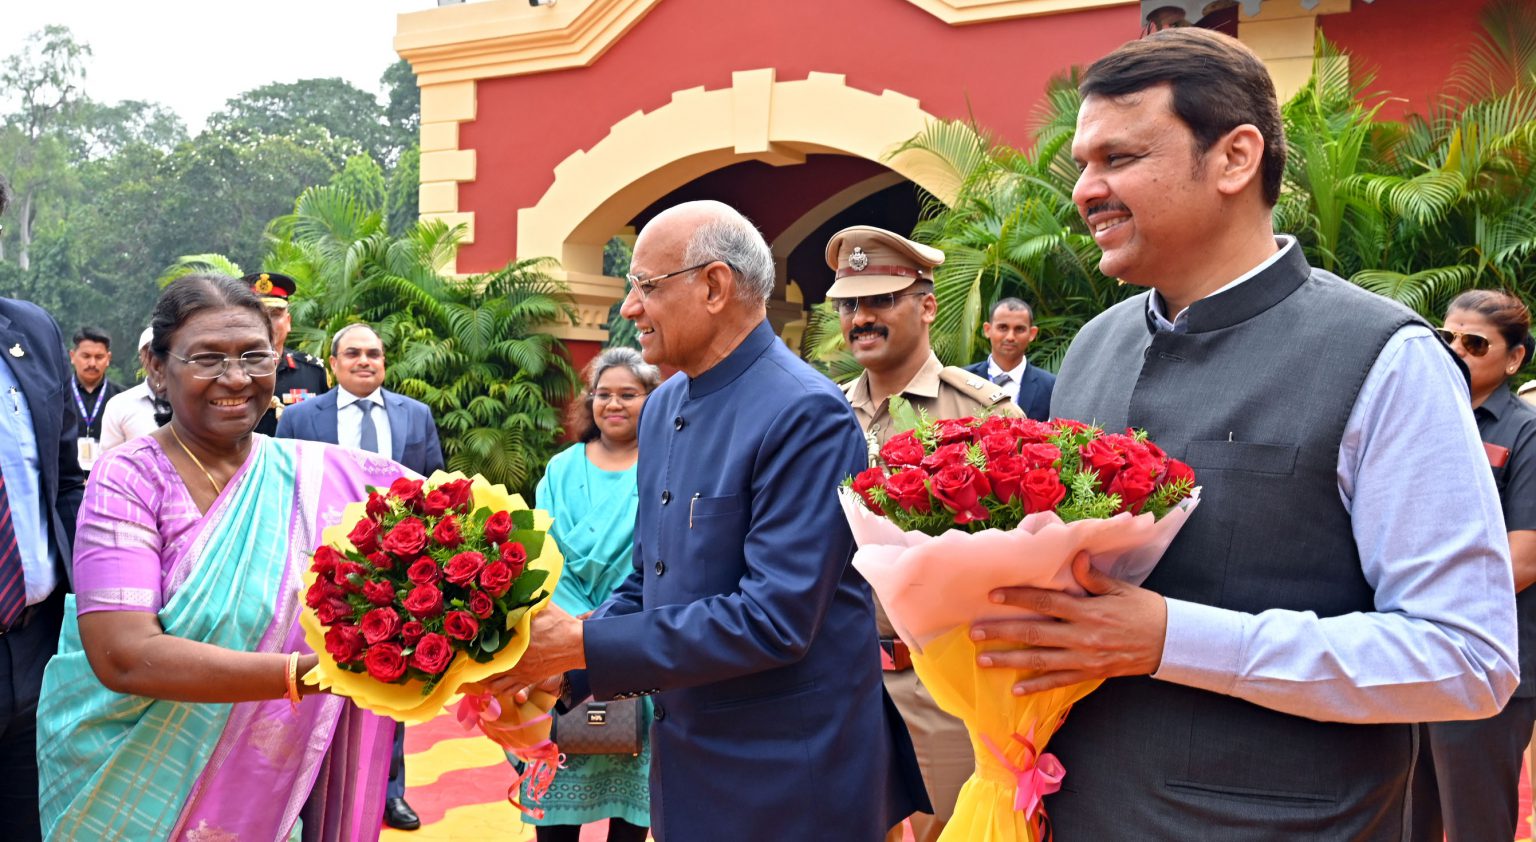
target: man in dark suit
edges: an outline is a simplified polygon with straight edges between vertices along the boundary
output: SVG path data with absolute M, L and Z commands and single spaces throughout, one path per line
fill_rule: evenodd
M 100 450 L 99 446 L 104 406 L 110 398 L 124 390 L 109 379 L 108 372 L 111 361 L 110 336 L 99 328 L 84 325 L 73 334 L 69 359 L 74 371 L 72 396 L 78 416 L 78 457 L 82 470 L 88 474 Z
M 966 367 L 967 371 L 986 378 L 1006 390 L 1013 401 L 1029 418 L 1041 421 L 1048 420 L 1055 375 L 1029 364 L 1025 356 L 1028 347 L 1038 334 L 1038 327 L 1033 325 L 1032 307 L 1020 299 L 1010 297 L 997 301 L 990 321 L 983 324 L 983 331 L 991 343 L 991 353 L 987 359 Z
M 0 298 L 0 431 L 0 780 L 0 840 L 40 840 L 36 757 L 36 708 L 44 666 L 56 650 L 76 518 L 85 482 L 77 460 L 78 421 L 68 393 L 72 374 L 60 328 L 46 312 L 29 302 Z M 4 211 L 5 193 L 0 186 L 0 212 Z
M 312 399 L 291 405 L 279 419 L 276 436 L 333 443 L 388 455 L 393 460 L 425 476 L 445 467 L 438 434 L 431 411 L 425 404 L 382 388 L 386 369 L 383 342 L 368 325 L 359 323 L 344 327 L 334 335 L 329 363 L 338 386 Z M 403 726 L 397 724 L 384 818 L 388 826 L 409 831 L 418 828 L 421 820 L 404 799 Z

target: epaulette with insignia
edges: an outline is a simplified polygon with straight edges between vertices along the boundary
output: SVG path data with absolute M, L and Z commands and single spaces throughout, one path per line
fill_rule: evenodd
M 994 406 L 1005 403 L 1012 407 L 1008 392 L 1001 386 L 962 368 L 947 365 L 940 371 L 940 380 L 952 387 L 970 394 L 977 400 L 987 406 Z

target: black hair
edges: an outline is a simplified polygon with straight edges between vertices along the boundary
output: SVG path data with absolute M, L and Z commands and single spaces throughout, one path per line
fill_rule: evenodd
M 103 344 L 110 352 L 111 338 L 107 333 L 98 327 L 88 326 L 82 326 L 74 332 L 72 339 L 72 346 L 76 348 L 84 341 L 91 341 Z
M 194 274 L 180 277 L 165 287 L 155 305 L 151 318 L 152 337 L 149 348 L 155 357 L 163 361 L 168 355 L 172 336 L 185 322 L 198 313 L 212 309 L 238 308 L 248 310 L 259 317 L 261 324 L 266 325 L 269 341 L 272 337 L 271 322 L 261 302 L 248 286 L 233 278 L 214 274 Z
M 988 316 L 994 316 L 998 309 L 1002 309 L 1010 311 L 1024 311 L 1031 325 L 1033 325 L 1034 321 L 1033 311 L 1031 306 L 1023 300 L 1016 297 L 1006 297 L 997 301 L 993 306 Z
M 1520 297 L 1509 291 L 1485 289 L 1475 289 L 1463 292 L 1453 299 L 1447 309 L 1447 313 L 1458 310 L 1466 310 L 1479 314 L 1497 329 L 1509 348 L 1524 347 L 1526 351 L 1522 366 L 1530 362 L 1535 343 L 1531 334 L 1531 317 L 1530 310 Z

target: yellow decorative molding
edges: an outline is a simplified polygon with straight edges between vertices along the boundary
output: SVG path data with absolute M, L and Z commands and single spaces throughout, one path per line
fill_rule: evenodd
M 434 182 L 421 184 L 418 193 L 418 214 L 437 213 L 452 213 L 458 211 L 458 187 L 456 182 Z
M 421 97 L 421 119 L 423 123 L 460 122 L 474 120 L 477 113 L 477 89 L 474 81 L 461 81 L 442 83 L 428 83 L 418 78 Z
M 438 122 L 436 123 L 422 123 L 420 127 L 420 151 L 437 151 L 459 149 L 459 122 Z
M 623 296 L 625 281 L 621 278 L 588 273 L 555 271 L 550 274 L 566 283 L 577 312 L 577 321 L 575 325 L 561 324 L 548 326 L 548 332 L 557 338 L 602 341 L 608 339 L 605 324 L 612 304 Z
M 451 227 L 462 223 L 465 227 L 465 231 L 460 243 L 469 244 L 475 242 L 475 215 L 473 211 L 467 212 L 444 212 L 428 213 L 424 212 L 420 214 L 422 221 L 436 220 L 440 221 Z
M 476 150 L 452 150 L 422 151 L 420 159 L 420 178 L 423 183 L 440 181 L 459 182 L 474 181 L 476 172 Z
M 422 86 L 444 82 L 521 75 L 590 65 L 652 9 L 661 0 L 564 0 L 553 5 L 533 7 L 525 0 L 487 0 L 433 8 L 399 15 L 394 47 L 411 64 Z
M 1262 5 L 1259 14 L 1251 17 L 1239 16 L 1238 37 L 1263 60 L 1270 74 L 1280 101 L 1287 101 L 1307 82 L 1311 75 L 1318 14 L 1349 13 L 1351 0 L 1323 0 L 1313 9 L 1304 9 L 1299 0 L 1270 0 Z
M 1135 5 L 1139 0 L 905 0 L 913 5 L 953 26 L 982 23 L 1017 18 L 1058 14 L 1108 7 Z

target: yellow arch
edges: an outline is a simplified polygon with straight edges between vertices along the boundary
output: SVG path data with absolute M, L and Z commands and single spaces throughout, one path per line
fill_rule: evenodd
M 555 168 L 555 180 L 535 205 L 518 211 L 516 254 L 521 258 L 552 255 L 561 261 L 581 315 L 581 325 L 561 333 L 569 338 L 601 339 L 608 306 L 622 294 L 622 281 L 602 276 L 602 246 L 643 209 L 694 178 L 742 160 L 760 160 L 777 166 L 801 163 L 809 153 L 843 154 L 877 161 L 944 200 L 952 198 L 959 186 L 956 175 L 933 156 L 918 152 L 891 153 L 937 118 L 923 110 L 916 99 L 889 90 L 877 94 L 849 87 L 841 74 L 812 73 L 804 80 L 777 82 L 773 68 L 734 72 L 731 87 L 710 91 L 698 88 L 675 92 L 669 103 L 649 113 L 637 112 L 612 126 L 608 135 L 588 150 L 574 152 Z

